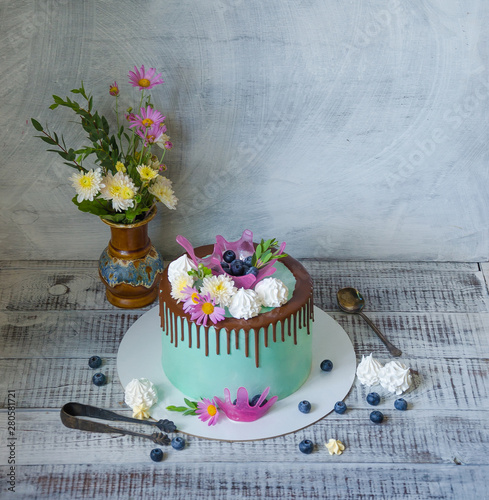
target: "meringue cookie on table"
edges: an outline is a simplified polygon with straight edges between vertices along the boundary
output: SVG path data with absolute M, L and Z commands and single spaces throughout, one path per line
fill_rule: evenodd
M 372 352 L 368 357 L 362 356 L 362 359 L 357 368 L 357 372 L 356 373 L 359 380 L 363 385 L 373 386 L 379 384 L 379 372 L 383 365 L 373 358 Z
M 261 302 L 259 296 L 254 290 L 241 288 L 233 297 L 229 306 L 228 307 L 229 311 L 234 318 L 241 319 L 249 319 L 258 315 L 261 309 Z
M 285 304 L 288 300 L 288 288 L 282 281 L 276 278 L 270 277 L 262 280 L 255 287 L 255 291 L 258 295 L 264 307 L 279 307 Z
M 379 380 L 382 387 L 392 392 L 394 392 L 398 395 L 409 389 L 412 382 L 412 377 L 410 372 L 410 368 L 407 367 L 402 363 L 398 361 L 391 361 L 384 366 L 379 372 Z
M 157 392 L 153 383 L 144 378 L 130 380 L 125 389 L 125 397 L 124 399 L 125 403 L 133 409 L 138 406 L 142 406 L 149 408 L 155 404 L 158 400 Z

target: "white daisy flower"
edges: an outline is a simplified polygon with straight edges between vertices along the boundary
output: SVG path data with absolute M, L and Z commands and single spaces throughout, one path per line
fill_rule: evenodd
M 216 304 L 222 306 L 222 307 L 229 306 L 232 298 L 237 291 L 237 290 L 231 277 L 227 275 L 221 275 L 217 276 L 206 276 L 203 280 L 202 286 L 200 290 L 201 294 L 210 293 L 211 298 L 215 299 Z
M 72 185 L 76 191 L 78 204 L 85 200 L 93 201 L 94 198 L 104 186 L 102 179 L 101 169 L 97 167 L 96 171 L 92 169 L 87 172 L 78 172 L 73 174 L 70 179 L 72 181 Z
M 171 295 L 178 303 L 182 301 L 187 296 L 182 292 L 187 286 L 192 287 L 194 283 L 194 278 L 185 272 L 181 272 L 173 278 L 173 280 L 171 283 Z
M 103 179 L 105 186 L 101 191 L 102 197 L 107 200 L 111 200 L 113 208 L 117 211 L 123 211 L 134 206 L 134 197 L 138 189 L 134 184 L 131 178 L 120 170 L 114 175 L 109 171 L 104 179 Z
M 158 176 L 151 186 L 150 184 L 148 189 L 150 193 L 156 197 L 159 201 L 165 204 L 168 208 L 173 210 L 176 209 L 178 198 L 174 194 L 171 181 L 165 177 Z

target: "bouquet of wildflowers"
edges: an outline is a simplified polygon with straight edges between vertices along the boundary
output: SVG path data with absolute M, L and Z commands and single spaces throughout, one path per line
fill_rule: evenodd
M 82 127 L 88 135 L 90 145 L 75 150 L 66 146 L 64 139 L 40 124 L 37 120 L 31 119 L 34 128 L 43 135 L 37 136 L 46 143 L 57 148 L 47 150 L 59 154 L 65 161 L 64 163 L 78 171 L 71 176 L 72 184 L 77 194 L 72 200 L 81 211 L 90 213 L 113 222 L 130 224 L 143 219 L 156 201 L 161 202 L 171 209 L 175 209 L 178 201 L 174 194 L 171 181 L 161 174 L 168 169 L 163 163 L 165 152 L 173 147 L 166 132 L 165 118 L 153 105 L 148 91 L 157 85 L 162 84 L 161 73 L 157 74 L 153 67 L 146 71 L 144 65 L 129 72 L 129 83 L 141 91 L 138 113 L 129 108 L 122 119 L 119 115 L 118 102 L 120 91 L 116 81 L 108 87 L 110 95 L 115 97 L 115 110 L 117 125 L 116 134 L 111 135 L 108 120 L 93 109 L 93 97 L 87 94 L 82 82 L 81 88 L 71 90 L 72 94 L 79 95 L 83 100 L 82 104 L 68 97 L 64 100 L 53 94 L 54 103 L 49 108 L 54 109 L 61 105 L 72 109 L 80 118 Z M 83 163 L 90 155 L 95 155 L 94 163 L 99 167 L 87 169 Z M 160 146 L 162 152 L 159 157 L 151 151 L 154 145 Z

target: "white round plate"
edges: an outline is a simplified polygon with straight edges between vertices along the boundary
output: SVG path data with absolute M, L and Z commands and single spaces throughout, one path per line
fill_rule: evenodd
M 166 411 L 166 407 L 172 405 L 179 406 L 184 405 L 184 395 L 170 383 L 163 370 L 161 362 L 161 331 L 158 305 L 138 319 L 127 331 L 120 345 L 117 358 L 117 368 L 120 380 L 124 388 L 133 378 L 147 378 L 157 387 L 159 399 L 159 403 L 151 408 L 151 416 L 155 419 L 167 418 L 173 421 L 180 432 L 199 437 L 227 441 L 243 441 L 265 439 L 279 436 L 299 430 L 316 422 L 332 411 L 336 402 L 344 399 L 353 384 L 356 370 L 356 358 L 352 344 L 347 334 L 340 325 L 327 314 L 318 308 L 314 308 L 315 318 L 313 329 L 313 362 L 310 376 L 304 385 L 297 391 L 287 398 L 277 401 L 264 416 L 253 422 L 233 422 L 222 413 L 216 426 L 209 426 L 194 416 L 183 416 L 180 412 Z M 298 403 L 303 400 L 311 401 L 312 408 L 309 414 L 303 414 L 298 409 Z M 320 364 L 323 359 L 331 359 L 335 368 L 330 372 L 320 371 Z M 274 396 L 272 387 L 269 396 Z

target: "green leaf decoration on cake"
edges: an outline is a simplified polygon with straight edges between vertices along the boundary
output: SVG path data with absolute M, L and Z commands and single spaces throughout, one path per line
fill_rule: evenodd
M 260 243 L 257 247 L 252 257 L 252 265 L 258 269 L 262 268 L 270 261 L 275 259 L 279 259 L 288 256 L 284 253 L 278 255 L 278 248 L 279 244 L 276 238 L 265 240 L 262 239 Z
M 172 405 L 165 408 L 169 411 L 175 411 L 183 413 L 183 415 L 196 415 L 196 411 L 198 407 L 198 403 L 196 401 L 192 401 L 184 397 L 184 401 L 187 406 L 174 406 Z
M 202 280 L 207 276 L 212 275 L 212 271 L 208 268 L 203 265 L 204 264 L 199 264 L 197 270 L 194 270 L 188 271 L 188 275 L 196 277 L 197 280 Z

